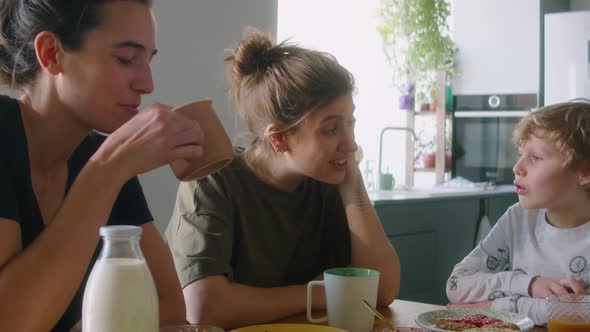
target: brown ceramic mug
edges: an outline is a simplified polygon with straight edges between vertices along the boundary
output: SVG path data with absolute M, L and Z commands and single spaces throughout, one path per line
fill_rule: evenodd
M 188 181 L 200 178 L 206 176 L 219 170 L 230 163 L 234 154 L 234 150 L 229 138 L 221 122 L 217 116 L 212 106 L 212 101 L 208 99 L 196 101 L 174 108 L 174 111 L 179 112 L 183 115 L 199 122 L 205 138 L 204 149 L 204 154 L 201 158 L 194 160 L 186 160 L 182 159 L 171 162 L 170 165 L 176 177 L 182 181 Z

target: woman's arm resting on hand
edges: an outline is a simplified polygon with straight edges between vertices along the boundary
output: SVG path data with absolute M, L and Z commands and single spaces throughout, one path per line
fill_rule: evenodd
M 295 285 L 282 287 L 264 288 L 254 287 L 231 282 L 225 276 L 209 276 L 189 284 L 183 289 L 187 310 L 187 319 L 190 323 L 215 325 L 228 329 L 267 322 L 304 312 L 306 308 L 306 299 L 307 285 Z M 325 298 L 322 291 L 314 291 L 313 309 L 325 309 Z
M 366 191 L 360 172 L 353 160 L 349 160 L 347 173 L 345 181 L 338 187 L 346 213 L 351 234 L 352 260 L 352 266 L 375 269 L 380 272 L 379 290 L 377 303 L 381 306 L 386 306 L 393 302 L 399 293 L 400 283 L 400 266 L 397 254 L 387 238 L 379 219 Z

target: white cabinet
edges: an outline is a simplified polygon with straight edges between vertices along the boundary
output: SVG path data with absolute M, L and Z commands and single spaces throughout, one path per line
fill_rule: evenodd
M 590 11 L 577 11 L 573 12 L 557 13 L 545 15 L 544 74 L 544 105 L 567 101 L 576 98 L 590 98 Z
M 539 87 L 540 65 L 540 0 L 454 0 L 452 23 L 453 36 L 458 48 L 456 60 L 458 72 L 453 81 L 453 94 L 497 94 L 538 93 Z

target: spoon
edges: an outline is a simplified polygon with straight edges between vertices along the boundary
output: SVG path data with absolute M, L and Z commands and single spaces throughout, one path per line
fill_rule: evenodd
M 366 307 L 381 321 L 394 332 L 395 329 L 393 325 L 390 321 L 390 320 L 385 317 L 374 307 L 365 300 L 364 299 L 362 300 Z

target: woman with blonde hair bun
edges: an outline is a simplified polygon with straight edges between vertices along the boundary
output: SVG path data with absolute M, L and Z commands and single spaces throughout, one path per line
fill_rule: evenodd
M 174 212 L 166 233 L 183 289 L 187 308 L 187 320 L 193 323 L 212 324 L 228 328 L 270 321 L 305 311 L 306 307 L 306 283 L 321 276 L 326 268 L 349 266 L 375 269 L 380 272 L 378 305 L 389 305 L 399 293 L 399 261 L 383 230 L 363 184 L 354 156 L 357 147 L 354 137 L 353 77 L 333 56 L 287 43 L 274 44 L 267 35 L 251 29 L 226 60 L 231 67 L 231 82 L 237 107 L 254 139 L 245 149 L 238 151 L 232 163 L 224 169 L 203 179 L 183 184 L 179 188 Z M 313 300 L 313 309 L 325 309 L 325 296 L 319 292 Z

